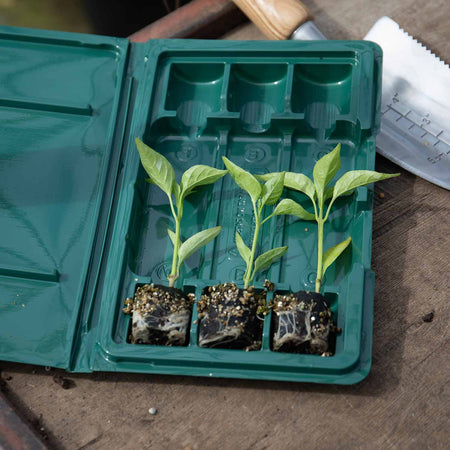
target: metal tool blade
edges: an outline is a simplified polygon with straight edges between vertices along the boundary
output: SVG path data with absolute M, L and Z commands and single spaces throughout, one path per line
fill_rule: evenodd
M 398 24 L 388 17 L 381 17 L 364 38 L 379 43 L 383 50 L 383 81 L 381 130 L 377 138 L 378 151 L 402 167 L 446 189 L 450 189 L 450 68 L 426 48 L 401 29 Z
M 290 38 L 290 39 L 295 40 L 325 40 L 327 39 L 323 33 L 318 28 L 313 21 L 309 20 L 304 23 L 294 31 Z

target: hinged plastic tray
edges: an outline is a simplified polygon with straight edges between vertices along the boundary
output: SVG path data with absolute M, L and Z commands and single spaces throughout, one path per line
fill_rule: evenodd
M 270 315 L 265 319 L 261 351 L 249 351 L 200 348 L 197 343 L 197 312 L 194 306 L 188 347 L 133 345 L 127 342 L 130 318 L 122 313 L 123 300 L 134 293 L 137 284 L 166 281 L 171 251 L 166 229 L 170 218 L 164 195 L 147 183 L 134 142 L 136 136 L 166 156 L 174 166 L 178 175 L 192 165 L 202 163 L 221 168 L 223 155 L 255 174 L 281 170 L 300 171 L 310 176 L 315 161 L 341 142 L 342 172 L 351 169 L 374 169 L 375 135 L 379 127 L 381 49 L 368 41 L 300 42 L 258 42 L 158 40 L 132 45 L 127 40 L 64 33 L 2 28 L 0 36 L 0 114 L 2 120 L 0 178 L 0 359 L 58 367 L 77 372 L 104 370 L 352 384 L 362 380 L 370 371 L 374 280 L 370 267 L 372 210 L 372 189 L 364 187 L 343 201 L 330 218 L 325 245 L 330 246 L 352 235 L 353 246 L 327 273 L 323 288 L 343 332 L 338 336 L 333 357 L 279 353 L 270 350 Z M 234 242 L 236 229 L 246 240 L 251 229 L 251 205 L 245 193 L 237 189 L 230 176 L 188 198 L 183 221 L 186 235 L 220 224 L 224 229 L 218 238 L 188 260 L 181 277 L 184 288 L 199 295 L 204 287 L 215 282 L 240 281 L 244 269 Z M 262 231 L 261 247 L 289 245 L 287 256 L 256 280 L 259 284 L 268 276 L 278 291 L 314 289 L 316 254 L 316 225 L 282 217 L 266 224 Z

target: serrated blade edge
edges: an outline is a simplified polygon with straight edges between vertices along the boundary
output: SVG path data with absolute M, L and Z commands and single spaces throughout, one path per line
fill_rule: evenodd
M 381 108 L 381 130 L 376 142 L 379 152 L 406 169 L 440 186 L 450 189 L 450 114 L 450 67 L 437 57 L 427 48 L 399 27 L 398 23 L 387 17 L 383 17 L 376 22 L 365 38 L 379 44 L 383 50 L 383 86 Z

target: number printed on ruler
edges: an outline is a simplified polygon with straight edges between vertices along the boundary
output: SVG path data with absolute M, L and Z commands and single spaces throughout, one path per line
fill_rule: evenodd
M 430 163 L 436 163 L 450 154 L 450 132 L 444 129 L 437 124 L 433 123 L 430 113 L 419 114 L 401 101 L 397 92 L 392 97 L 391 102 L 382 106 L 381 114 L 384 119 L 395 124 L 396 127 L 423 144 L 423 146 L 433 151 L 427 159 Z

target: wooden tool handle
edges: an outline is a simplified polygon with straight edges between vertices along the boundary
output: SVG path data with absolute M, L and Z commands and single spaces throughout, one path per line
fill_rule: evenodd
M 232 0 L 268 38 L 280 40 L 289 39 L 294 31 L 305 22 L 313 18 L 308 8 L 298 0 Z

